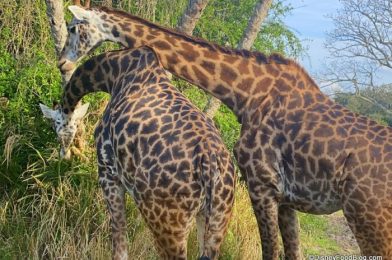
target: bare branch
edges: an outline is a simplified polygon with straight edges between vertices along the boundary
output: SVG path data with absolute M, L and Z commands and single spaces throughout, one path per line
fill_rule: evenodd
M 392 111 L 375 100 L 369 97 L 364 96 L 360 94 L 356 96 L 363 100 L 372 104 L 385 111 L 387 114 L 392 115 Z
M 364 59 L 378 63 L 381 66 L 392 69 L 392 21 L 391 14 L 392 2 L 388 0 L 372 1 L 374 0 L 341 0 L 343 7 L 336 15 L 332 17 L 335 24 L 335 29 L 328 34 L 328 40 L 326 46 L 335 58 L 339 58 L 343 57 Z

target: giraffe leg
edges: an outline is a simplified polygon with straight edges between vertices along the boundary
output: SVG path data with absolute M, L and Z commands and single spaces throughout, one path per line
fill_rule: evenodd
M 354 213 L 349 210 L 344 208 L 344 213 L 349 225 L 355 236 L 361 251 L 361 254 L 365 256 L 381 256 L 385 259 L 392 259 L 392 209 L 384 208 L 373 208 L 359 212 Z M 381 216 L 376 216 L 374 212 L 378 212 Z
M 119 259 L 124 260 L 128 258 L 127 246 L 126 233 L 126 227 L 125 196 L 125 190 L 117 176 L 112 174 L 110 169 L 103 167 L 99 167 L 99 182 L 103 190 L 104 197 L 111 217 L 112 235 L 113 259 Z
M 368 183 L 363 184 L 358 182 L 354 179 L 347 179 L 343 187 L 344 192 L 342 195 L 342 204 L 343 212 L 349 225 L 355 236 L 361 251 L 361 254 L 367 256 L 381 256 L 385 259 L 392 259 L 392 215 L 391 192 L 388 186 L 379 186 L 382 188 L 376 189 L 368 189 L 367 187 Z
M 233 202 L 234 202 L 234 189 L 228 192 L 227 196 L 232 198 L 228 203 L 222 200 L 221 205 L 216 205 L 210 213 L 203 211 L 199 213 L 196 217 L 197 230 L 198 234 L 199 248 L 199 252 L 202 259 L 218 259 L 221 244 L 222 244 L 229 222 L 231 215 Z
M 202 213 L 197 216 L 196 220 L 197 226 L 199 246 L 199 252 L 202 259 L 210 259 L 208 260 L 218 259 L 221 244 L 223 241 L 226 231 L 229 218 L 225 217 L 223 212 L 221 217 L 215 217 L 215 219 L 210 216 L 205 216 L 207 215 Z
M 248 156 L 243 157 L 243 154 L 247 154 L 246 144 L 244 147 L 243 143 L 248 143 L 246 130 L 241 129 L 241 137 L 234 147 L 234 154 L 237 160 L 241 172 L 247 184 L 249 194 L 258 225 L 262 246 L 262 256 L 263 260 L 279 260 L 279 232 L 278 215 L 279 201 L 282 195 L 282 191 L 280 189 L 280 178 L 275 169 L 276 167 L 270 166 L 273 161 L 265 162 L 260 156 L 259 160 L 249 160 Z
M 262 252 L 263 260 L 275 260 L 279 259 L 279 244 L 278 235 L 279 231 L 278 226 L 278 204 L 275 199 L 267 195 L 267 193 L 258 193 L 250 190 L 250 196 L 258 224 L 261 238 L 262 246 Z
M 297 216 L 295 210 L 290 208 L 286 206 L 279 206 L 279 213 L 278 217 L 279 221 L 279 226 L 283 242 L 285 254 L 285 259 L 303 259 L 300 249 L 299 236 L 298 230 L 299 228 Z
M 155 246 L 161 259 L 172 260 L 183 260 L 187 259 L 187 238 L 192 225 L 192 221 L 195 215 L 195 212 L 191 212 L 177 208 L 173 208 L 173 201 L 166 205 L 163 199 L 160 199 L 160 203 L 153 201 L 148 201 L 138 200 L 137 203 L 140 211 L 143 217 L 153 234 L 154 238 Z M 153 214 L 159 206 L 159 214 Z
M 247 184 L 249 194 L 258 225 L 262 246 L 262 256 L 263 260 L 275 260 L 279 259 L 279 233 L 278 218 L 279 198 L 281 195 L 278 183 L 280 182 L 276 179 L 277 173 L 269 167 L 267 163 L 262 163 L 258 162 L 252 165 L 254 167 L 245 167 L 239 163 L 240 170 L 244 174 Z M 238 152 L 237 148 L 237 158 L 239 158 Z

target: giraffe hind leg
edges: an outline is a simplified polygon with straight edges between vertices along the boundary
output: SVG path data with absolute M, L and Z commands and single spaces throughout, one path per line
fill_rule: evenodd
M 383 259 L 392 259 L 392 208 L 391 204 L 392 198 L 392 189 L 388 186 L 381 186 L 376 190 L 367 188 L 369 184 L 366 178 L 366 183 L 359 183 L 352 179 L 347 179 L 343 189 L 345 192 L 342 197 L 342 205 L 343 211 L 349 226 L 353 232 L 361 251 L 361 254 L 365 256 L 382 256 Z
M 214 204 L 211 212 L 207 212 L 204 210 L 200 211 L 196 218 L 197 229 L 199 245 L 199 249 L 200 259 L 206 260 L 209 259 L 218 259 L 221 244 L 222 244 L 229 222 L 231 216 L 234 199 L 234 188 L 230 187 L 233 189 L 224 189 L 228 192 L 223 194 L 226 196 L 220 200 L 214 200 Z M 222 192 L 223 189 L 219 190 L 214 190 L 215 196 L 219 196 Z
M 154 238 L 155 246 L 161 259 L 172 260 L 183 260 L 187 259 L 187 238 L 192 225 L 192 221 L 194 214 L 193 212 L 186 211 L 179 208 L 172 208 L 172 204 L 170 202 L 171 208 L 165 206 L 165 203 L 156 203 L 149 201 L 144 201 L 140 200 L 136 202 L 143 217 L 153 234 Z M 158 215 L 151 214 L 151 204 L 155 204 L 160 206 L 160 214 Z
M 127 246 L 126 231 L 127 226 L 126 222 L 125 201 L 125 191 L 119 179 L 115 175 L 111 174 L 111 170 L 105 167 L 99 167 L 99 182 L 102 188 L 105 200 L 110 214 L 112 230 L 113 260 L 114 259 L 124 260 L 128 258 Z
M 365 256 L 381 256 L 385 259 L 392 259 L 392 209 L 383 207 L 383 208 L 373 208 L 360 212 L 354 213 L 344 209 L 344 214 L 350 227 L 354 234 L 361 251 L 361 254 Z M 377 212 L 381 215 L 378 216 L 373 212 Z

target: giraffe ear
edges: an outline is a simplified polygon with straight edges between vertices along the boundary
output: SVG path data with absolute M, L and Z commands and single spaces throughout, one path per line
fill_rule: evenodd
M 56 111 L 54 110 L 53 110 L 45 105 L 40 103 L 39 105 L 43 114 L 43 115 L 45 118 L 54 119 L 56 115 Z
M 79 120 L 83 118 L 86 114 L 88 110 L 89 104 L 90 103 L 86 103 L 84 104 L 80 107 L 74 110 L 73 117 L 75 120 Z
M 87 20 L 91 19 L 92 15 L 91 11 L 85 9 L 79 6 L 76 5 L 72 5 L 68 7 L 68 8 L 76 19 L 81 21 L 86 20 Z

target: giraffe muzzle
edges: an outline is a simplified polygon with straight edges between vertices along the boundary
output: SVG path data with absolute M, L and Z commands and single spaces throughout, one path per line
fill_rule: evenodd
M 61 147 L 60 154 L 60 158 L 66 160 L 70 160 L 71 158 L 71 152 L 69 148 L 66 152 L 63 147 L 62 149 Z
M 67 72 L 73 71 L 75 67 L 75 63 L 72 62 L 66 59 L 60 59 L 58 62 L 58 67 L 62 74 L 67 74 Z

